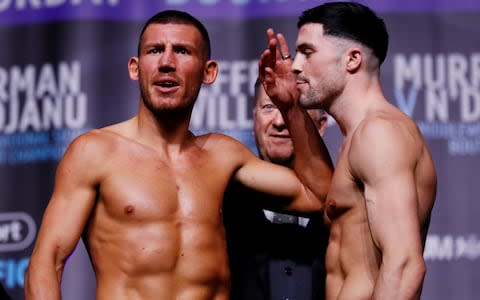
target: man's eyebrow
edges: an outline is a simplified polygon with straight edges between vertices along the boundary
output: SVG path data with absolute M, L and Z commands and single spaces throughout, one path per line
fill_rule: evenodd
M 305 43 L 302 43 L 296 46 L 297 51 L 299 50 L 301 50 L 299 51 L 304 50 L 308 48 L 314 48 L 312 44 L 307 42 L 303 42 Z
M 164 46 L 164 43 L 158 42 L 147 42 L 146 44 L 145 42 L 143 46 L 146 48 L 151 47 L 155 47 Z
M 184 48 L 191 49 L 195 48 L 195 45 L 192 44 L 179 42 L 180 43 L 175 43 L 171 45 L 175 48 Z
M 174 43 L 170 43 L 172 44 L 172 47 L 182 47 L 189 48 L 193 48 L 196 46 L 192 43 L 178 42 Z M 164 46 L 168 43 L 163 42 L 159 42 L 153 41 L 154 42 L 150 42 L 143 44 L 148 47 L 153 47 Z

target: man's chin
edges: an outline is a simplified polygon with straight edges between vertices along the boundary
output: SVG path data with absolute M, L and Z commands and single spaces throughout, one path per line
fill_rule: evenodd
M 290 155 L 273 155 L 270 157 L 270 161 L 276 164 L 283 165 L 288 165 L 292 162 L 293 158 L 293 154 L 288 154 Z

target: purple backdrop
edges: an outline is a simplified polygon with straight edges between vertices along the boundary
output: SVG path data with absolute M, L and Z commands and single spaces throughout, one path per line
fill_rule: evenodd
M 257 60 L 265 45 L 265 31 L 269 26 L 286 34 L 289 44 L 293 45 L 296 34 L 296 19 L 300 12 L 322 2 L 290 0 L 166 0 L 162 1 L 94 0 L 89 1 L 71 0 L 0 1 L 0 196 L 0 280 L 14 300 L 23 299 L 23 277 L 42 215 L 52 190 L 55 168 L 68 142 L 82 132 L 126 119 L 136 112 L 138 98 L 136 82 L 129 81 L 126 65 L 129 57 L 135 54 L 138 35 L 142 23 L 155 11 L 165 9 L 186 10 L 204 21 L 211 35 L 214 58 L 220 62 L 220 75 L 215 84 L 202 90 L 194 111 L 191 127 L 195 132 L 218 131 L 234 136 L 254 149 L 251 133 L 251 99 L 257 72 Z M 476 285 L 480 280 L 479 204 L 475 199 L 480 191 L 480 159 L 480 2 L 476 0 L 398 1 L 372 0 L 362 2 L 374 8 L 384 17 L 390 32 L 391 44 L 382 72 L 383 86 L 388 99 L 416 120 L 432 150 L 439 176 L 438 194 L 425 251 L 428 268 L 422 299 L 475 299 L 480 290 Z M 68 262 L 62 285 L 65 300 L 94 299 L 94 279 L 83 245 L 79 246 Z M 334 160 L 341 140 L 338 128 L 331 122 L 325 138 Z

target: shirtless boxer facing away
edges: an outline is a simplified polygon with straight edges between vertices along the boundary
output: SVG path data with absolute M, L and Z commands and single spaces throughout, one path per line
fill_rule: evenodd
M 352 300 L 371 299 L 419 299 L 426 270 L 423 251 L 436 191 L 436 175 L 433 161 L 422 136 L 414 121 L 386 100 L 380 85 L 380 66 L 386 55 L 388 44 L 388 34 L 383 21 L 368 8 L 358 3 L 332 2 L 305 11 L 299 18 L 295 60 L 288 59 L 288 49 L 283 35 L 274 33 L 272 29 L 268 30 L 269 47 L 262 55 L 260 62 L 260 75 L 268 94 L 282 110 L 295 143 L 300 143 L 310 137 L 298 120 L 300 115 L 298 107 L 309 108 L 323 108 L 335 118 L 344 136 L 327 199 L 325 214 L 326 223 L 330 225 L 330 236 L 326 259 L 327 277 L 326 286 L 328 299 Z
M 200 22 L 188 14 L 177 11 L 164 11 L 152 17 L 146 24 L 140 36 L 138 57 L 129 59 L 129 72 L 131 79 L 139 81 L 141 97 L 138 114 L 129 120 L 81 135 L 70 144 L 58 167 L 53 194 L 44 215 L 25 280 L 25 299 L 60 299 L 60 282 L 65 261 L 72 252 L 80 238 L 84 240 L 94 268 L 97 286 L 96 300 L 148 299 L 179 300 L 227 299 L 229 291 L 229 273 L 221 208 L 225 188 L 230 180 L 237 180 L 253 189 L 283 197 L 273 208 L 302 213 L 317 212 L 323 209 L 322 204 L 313 194 L 326 196 L 331 178 L 331 167 L 328 154 L 312 163 L 312 167 L 326 178 L 308 181 L 308 176 L 303 178 L 310 188 L 304 187 L 291 169 L 262 161 L 238 141 L 220 134 L 209 134 L 196 137 L 188 129 L 192 109 L 202 84 L 213 84 L 217 73 L 217 63 L 210 59 L 210 44 L 207 31 Z M 295 155 L 311 155 L 308 149 L 303 149 Z M 306 166 L 305 174 L 313 173 Z

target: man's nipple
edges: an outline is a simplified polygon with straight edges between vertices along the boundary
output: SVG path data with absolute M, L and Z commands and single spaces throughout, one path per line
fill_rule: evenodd
M 328 208 L 335 209 L 337 204 L 336 202 L 337 201 L 333 199 L 329 199 L 327 203 L 327 205 L 330 207 Z
M 132 214 L 134 212 L 135 208 L 133 205 L 127 205 L 124 209 L 125 214 Z

